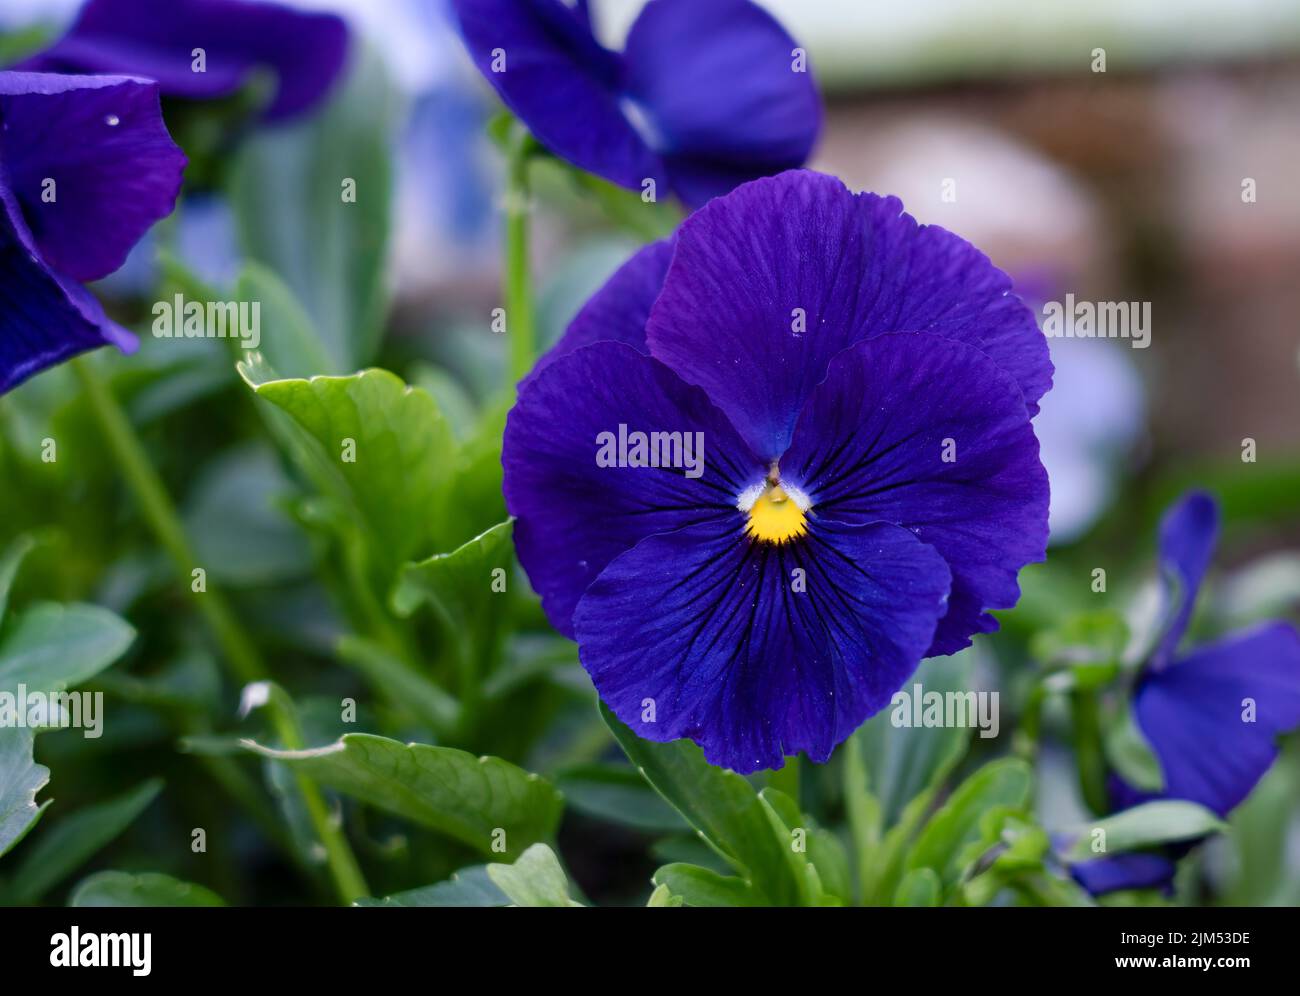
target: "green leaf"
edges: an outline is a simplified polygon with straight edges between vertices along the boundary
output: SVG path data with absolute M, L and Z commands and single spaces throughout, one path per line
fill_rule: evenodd
M 499 662 L 509 615 L 509 574 L 514 555 L 512 540 L 513 519 L 493 527 L 450 553 L 439 554 L 417 563 L 408 563 L 402 568 L 391 601 L 394 612 L 402 616 L 410 616 L 418 605 L 427 602 L 442 623 L 446 637 L 456 649 L 461 668 L 461 687 L 476 687 L 481 678 Z
M 161 873 L 146 873 L 134 874 L 111 870 L 97 873 L 86 878 L 74 889 L 69 902 L 70 907 L 221 907 L 226 905 L 223 899 L 215 893 L 202 886 L 182 881 Z
M 0 557 L 0 625 L 4 622 L 10 592 L 17 573 L 25 557 L 36 545 L 34 540 L 25 534 L 17 537 Z
M 308 310 L 332 370 L 352 372 L 372 359 L 389 303 L 386 266 L 389 239 L 392 174 L 390 148 L 395 116 L 395 97 L 379 59 L 367 51 L 354 60 L 345 86 L 322 112 L 287 126 L 259 130 L 245 138 L 234 167 L 230 194 L 244 253 L 275 272 Z M 343 184 L 355 181 L 356 202 L 345 202 Z
M 773 832 L 767 812 L 753 787 L 740 775 L 707 763 L 700 748 L 686 739 L 659 744 L 639 738 L 601 703 L 600 712 L 624 751 L 651 784 L 721 856 L 751 881 L 757 890 L 773 905 L 792 905 L 798 902 L 801 885 L 793 878 L 782 845 Z M 674 886 L 674 893 L 684 894 Z
M 1182 800 L 1157 800 L 1131 808 L 1091 824 L 1081 830 L 1079 838 L 1069 852 L 1069 860 L 1085 861 L 1103 854 L 1121 853 L 1162 844 L 1195 839 L 1224 829 L 1226 824 L 1211 811 L 1195 803 Z M 1104 851 L 1093 851 L 1093 840 L 1104 840 Z M 1096 831 L 1104 831 L 1103 838 Z
M 436 732 L 444 735 L 455 729 L 460 713 L 460 706 L 456 699 L 431 680 L 377 644 L 355 636 L 343 636 L 337 646 L 339 656 L 358 671 L 393 703 Z
M 339 502 L 347 519 L 365 533 L 385 592 L 399 566 L 427 547 L 445 498 L 444 473 L 453 449 L 450 431 L 428 392 L 410 388 L 391 372 L 375 369 L 345 377 L 257 381 L 257 368 L 241 363 L 241 372 L 258 396 L 288 414 L 303 434 L 300 458 L 319 488 Z
M 1045 861 L 1050 850 L 1050 839 L 1045 831 L 1029 820 L 1015 807 L 997 806 L 988 810 L 981 818 L 979 836 L 964 848 L 958 859 L 963 880 L 961 895 L 967 905 L 976 906 L 990 904 L 1004 889 L 1013 888 L 1023 892 L 1023 879 L 1037 877 L 1046 872 Z
M 91 857 L 121 834 L 150 804 L 162 789 L 161 779 L 151 779 L 120 795 L 101 803 L 86 806 L 59 820 L 42 834 L 26 852 L 6 890 L 6 898 L 16 905 L 31 905 Z
M 505 855 L 517 856 L 532 844 L 552 839 L 560 818 L 562 798 L 547 781 L 499 758 L 475 756 L 456 749 L 419 744 L 407 744 L 377 736 L 359 733 L 346 735 L 332 746 L 300 751 L 278 751 L 245 740 L 244 747 L 294 767 L 316 781 L 386 811 L 442 832 L 486 854 L 492 854 L 496 831 L 505 831 Z
M 502 489 L 503 471 L 501 460 L 501 446 L 509 404 L 504 400 L 491 405 L 484 410 L 471 436 L 465 441 L 456 454 L 451 470 L 448 494 L 454 497 L 456 514 L 444 516 L 434 529 L 435 548 L 439 550 L 455 549 L 483 533 L 507 517 Z
M 867 787 L 879 800 L 882 822 L 888 827 L 899 820 L 906 805 L 924 791 L 941 783 L 966 753 L 971 733 L 968 727 L 895 725 L 893 719 L 897 708 L 892 705 L 872 718 L 851 738 L 845 750 L 861 750 L 868 777 Z M 965 693 L 971 690 L 974 661 L 973 650 L 949 657 L 924 661 L 912 682 L 902 690 L 912 697 L 919 683 L 925 696 L 933 692 L 942 695 Z
M 234 585 L 265 585 L 305 576 L 312 565 L 311 550 L 302 532 L 277 504 L 294 490 L 271 449 L 258 446 L 243 446 L 220 455 L 207 466 L 192 488 L 184 515 L 187 536 L 191 538 L 197 559 L 212 580 Z
M 697 866 L 683 863 L 674 863 L 662 867 L 655 873 L 653 881 L 657 888 L 667 888 L 670 894 L 681 899 L 686 905 L 698 907 L 748 907 L 766 905 L 764 901 L 745 880 L 739 877 L 722 875 L 715 871 Z
M 1031 643 L 1031 655 L 1040 661 L 1055 665 L 1081 665 L 1114 663 L 1121 659 L 1130 637 L 1128 624 L 1120 613 L 1110 608 L 1071 616 L 1059 625 L 1036 634 Z
M 608 822 L 629 826 L 650 833 L 676 832 L 685 829 L 686 825 L 680 815 L 655 792 L 638 772 L 624 765 L 602 764 L 589 764 L 566 769 L 555 778 L 570 807 Z
M 321 341 L 307 312 L 294 294 L 272 270 L 254 262 L 246 263 L 236 285 L 236 300 L 252 305 L 257 304 L 259 316 L 259 341 L 248 344 L 248 348 L 260 350 L 266 360 L 279 376 L 287 378 L 308 378 L 313 376 L 351 372 L 354 366 L 337 362 Z M 244 350 L 241 342 L 239 352 Z
M 931 817 L 908 855 L 906 867 L 910 870 L 923 867 L 933 868 L 946 886 L 954 882 L 962 870 L 962 849 L 980 835 L 982 816 L 994 806 L 1023 807 L 1028 801 L 1032 778 L 1030 769 L 1022 760 L 1006 758 L 987 764 L 968 777 L 953 793 L 946 803 Z
M 793 878 L 800 887 L 802 903 L 807 906 L 838 905 L 852 898 L 852 888 L 846 856 L 841 845 L 831 832 L 818 827 L 810 817 L 803 813 L 793 799 L 781 791 L 768 787 L 758 794 L 778 842 L 784 852 Z
M 673 894 L 667 885 L 659 885 L 653 891 L 647 902 L 647 907 L 681 907 L 685 905 L 684 898 Z
M 1164 774 L 1157 756 L 1136 722 L 1132 709 L 1124 708 L 1105 736 L 1104 749 L 1107 760 L 1121 778 L 1134 787 L 1150 793 L 1160 793 L 1164 787 Z
M 93 677 L 120 657 L 134 640 L 135 632 L 131 626 L 110 611 L 94 605 L 38 603 L 24 610 L 0 643 L 0 691 L 16 691 L 19 685 L 25 685 L 29 694 L 38 691 L 51 692 L 73 687 Z
M 368 898 L 359 899 L 354 905 L 362 907 L 502 907 L 510 905 L 510 900 L 491 879 L 486 865 L 477 865 L 461 869 L 452 875 L 448 881 L 403 892 L 380 899 Z
M 35 733 L 29 728 L 13 726 L 0 726 L 0 857 L 6 853 L 24 837 L 40 818 L 49 801 L 38 805 L 35 801 L 35 794 L 49 782 L 49 769 L 35 762 L 33 753 Z
M 512 864 L 492 863 L 487 866 L 487 872 L 492 881 L 517 907 L 572 907 L 582 905 L 569 898 L 567 877 L 553 851 L 547 845 L 538 843 L 531 846 Z
M 923 867 L 910 870 L 902 879 L 895 894 L 893 905 L 900 907 L 936 907 L 941 904 L 942 884 L 933 868 Z

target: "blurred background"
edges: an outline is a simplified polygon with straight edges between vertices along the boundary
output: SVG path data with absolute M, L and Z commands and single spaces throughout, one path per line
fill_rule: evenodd
M 807 49 L 828 103 L 826 127 L 811 166 L 841 176 L 850 188 L 897 195 L 916 218 L 948 228 L 977 245 L 1010 274 L 1031 307 L 1065 299 L 1151 303 L 1150 347 L 1138 350 L 1127 340 L 1053 339 L 1056 381 L 1036 424 L 1052 483 L 1053 555 L 1025 572 L 1023 605 L 1004 625 L 1011 637 L 984 661 L 991 685 L 1013 686 L 1032 631 L 1099 604 L 1088 586 L 1091 569 L 1104 565 L 1113 578 L 1107 606 L 1136 605 L 1154 578 L 1153 528 L 1162 509 L 1189 485 L 1206 486 L 1224 502 L 1225 532 L 1197 629 L 1210 635 L 1261 617 L 1296 617 L 1300 602 L 1300 2 L 1293 0 L 909 0 L 761 0 Z M 490 331 L 490 313 L 499 303 L 500 158 L 484 127 L 500 106 L 465 56 L 445 0 L 294 0 L 299 6 L 342 12 L 367 40 L 393 97 L 392 306 L 380 355 L 382 364 L 419 381 L 419 371 L 451 371 L 455 381 L 428 378 L 445 408 L 482 403 L 502 384 L 505 342 Z M 585 300 L 648 234 L 621 223 L 564 172 L 540 168 L 533 248 L 542 336 L 555 339 Z M 1259 792 L 1233 818 L 1238 833 L 1208 849 L 1193 896 L 1227 901 L 1300 903 L 1300 758 L 1294 742 Z M 228 206 L 194 190 L 179 215 L 175 251 L 193 271 L 217 282 L 230 280 L 241 260 Z M 625 878 L 607 871 L 640 847 L 604 832 L 570 855 L 577 877 L 594 898 L 619 897 L 645 879 L 644 859 L 636 856 Z M 5 47 L 56 27 L 76 13 L 76 0 L 4 0 L 0 15 Z M 591 0 L 602 40 L 617 47 L 641 5 L 636 0 Z M 155 262 L 149 245 L 99 290 L 126 298 Z M 1044 787 L 1042 805 L 1068 809 L 1078 801 Z M 176 410 L 170 396 L 137 399 L 136 409 Z M 553 743 L 543 743 L 526 758 L 540 770 Z M 274 576 L 280 563 L 253 565 Z
M 1011 0 L 918 0 L 904 5 L 850 0 L 761 0 L 808 50 L 830 109 L 812 167 L 841 176 L 851 188 L 898 195 L 917 220 L 946 226 L 983 249 L 1037 308 L 1046 300 L 1151 302 L 1154 327 L 1150 349 L 1119 341 L 1053 341 L 1058 377 L 1039 424 L 1054 481 L 1053 532 L 1057 544 L 1080 538 L 1116 500 L 1118 476 L 1142 488 L 1175 462 L 1186 472 L 1238 471 L 1243 438 L 1256 439 L 1259 465 L 1248 476 L 1286 475 L 1297 455 L 1300 286 L 1300 1 L 1284 0 L 1060 0 L 1049 5 Z M 499 106 L 462 50 L 447 0 L 291 0 L 296 6 L 342 12 L 370 42 L 400 96 L 396 138 L 397 193 L 393 200 L 395 309 L 390 346 L 446 361 L 484 387 L 495 386 L 502 343 L 491 336 L 485 318 L 497 301 L 499 159 L 483 128 Z M 646 234 L 619 232 L 593 202 L 560 178 L 542 179 L 534 249 L 545 336 L 555 337 L 594 289 Z M 217 276 L 222 268 L 222 211 L 205 206 L 187 218 L 188 261 Z M 0 28 L 14 34 L 68 22 L 78 0 L 5 0 Z M 616 48 L 642 5 L 640 0 L 593 0 L 601 40 Z M 239 259 L 229 232 L 229 270 Z

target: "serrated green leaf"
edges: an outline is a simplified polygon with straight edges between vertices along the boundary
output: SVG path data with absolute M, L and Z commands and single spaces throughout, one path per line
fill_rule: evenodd
M 395 98 L 380 60 L 368 51 L 352 60 L 349 78 L 323 111 L 295 124 L 253 133 L 241 144 L 232 177 L 231 198 L 242 246 L 249 257 L 273 270 L 307 309 L 333 371 L 355 371 L 373 357 L 389 301 L 386 266 L 390 228 L 392 173 L 390 148 L 395 116 Z M 355 181 L 356 202 L 345 201 L 343 183 Z
M 38 691 L 49 692 L 73 687 L 91 678 L 118 659 L 134 640 L 135 630 L 112 612 L 94 605 L 38 603 L 25 609 L 0 642 L 0 691 L 15 692 L 19 685 L 25 685 L 29 694 Z
M 1079 831 L 1079 837 L 1069 852 L 1069 860 L 1084 861 L 1106 854 L 1120 853 L 1163 844 L 1195 839 L 1224 829 L 1226 824 L 1211 811 L 1195 803 L 1183 800 L 1157 800 L 1136 806 L 1090 824 Z M 1104 851 L 1094 851 L 1092 842 L 1104 839 Z M 1104 831 L 1104 838 L 1097 836 L 1097 831 Z
M 258 381 L 256 367 L 241 363 L 241 371 L 258 396 L 289 415 L 303 435 L 300 458 L 318 487 L 341 505 L 347 521 L 362 530 L 369 540 L 367 547 L 385 592 L 400 565 L 426 549 L 446 498 L 445 469 L 454 449 L 449 430 L 430 394 L 418 388 L 410 388 L 388 371 L 374 369 L 350 376 Z
M 404 744 L 383 737 L 350 733 L 328 747 L 299 751 L 278 751 L 245 740 L 245 747 L 261 755 L 291 765 L 319 783 L 381 809 L 451 836 L 486 854 L 493 854 L 493 843 L 504 830 L 504 855 L 517 856 L 532 844 L 552 839 L 559 821 L 562 805 L 561 795 L 547 781 L 499 758 L 479 757 L 457 749 L 420 744 Z
M 582 906 L 569 897 L 568 879 L 555 854 L 547 845 L 538 843 L 531 846 L 512 864 L 494 863 L 487 865 L 487 873 L 491 880 L 511 901 L 513 905 L 521 907 L 567 907 Z
M 33 754 L 35 732 L 25 727 L 0 726 L 0 856 L 4 855 L 25 836 L 40 818 L 49 801 L 38 805 L 34 796 L 48 783 L 50 775 L 49 769 L 35 762 Z
M 42 832 L 25 854 L 6 889 L 6 898 L 18 905 L 29 905 L 36 902 L 51 889 L 124 831 L 156 797 L 163 787 L 160 779 L 151 779 L 114 798 L 84 807 L 60 819 Z
M 753 787 L 740 775 L 707 763 L 699 746 L 685 739 L 660 744 L 639 738 L 601 703 L 599 710 L 625 752 L 650 783 L 716 851 L 752 883 L 758 893 L 774 905 L 792 905 L 798 902 L 801 884 L 794 879 L 783 849 L 774 834 L 766 811 Z
M 162 873 L 146 873 L 134 874 L 111 870 L 97 873 L 86 878 L 74 889 L 68 905 L 72 907 L 221 907 L 226 905 L 221 897 L 203 886 L 182 881 Z
M 442 622 L 446 635 L 454 643 L 461 661 L 463 685 L 476 685 L 483 672 L 491 669 L 499 659 L 507 620 L 510 594 L 508 583 L 514 555 L 512 540 L 513 519 L 494 526 L 450 553 L 439 554 L 417 563 L 408 563 L 401 569 L 391 601 L 394 611 L 401 616 L 410 616 L 421 603 L 428 603 Z

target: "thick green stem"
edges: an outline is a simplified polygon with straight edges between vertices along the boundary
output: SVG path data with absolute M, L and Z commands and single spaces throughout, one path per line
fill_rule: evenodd
M 523 127 L 518 127 L 511 140 L 505 198 L 505 254 L 503 276 L 503 293 L 509 349 L 509 388 L 513 393 L 514 385 L 530 371 L 535 359 L 536 347 L 528 253 L 529 241 L 529 218 L 531 195 L 528 177 L 531 138 Z
M 70 363 L 121 471 L 157 539 L 166 550 L 184 579 L 191 579 L 200 565 L 186 536 L 178 514 L 127 417 L 87 359 L 78 357 Z M 255 647 L 220 592 L 212 588 L 205 579 L 205 591 L 197 592 L 195 601 L 218 642 L 234 677 L 243 684 L 267 677 Z

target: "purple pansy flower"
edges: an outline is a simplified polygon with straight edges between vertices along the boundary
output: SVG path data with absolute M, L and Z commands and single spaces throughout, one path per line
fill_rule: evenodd
M 1179 655 L 1177 651 L 1189 625 L 1197 593 L 1210 563 L 1218 532 L 1218 506 L 1208 494 L 1193 491 L 1168 510 L 1160 527 L 1159 552 L 1169 602 L 1168 619 L 1134 691 L 1133 716 L 1159 762 L 1165 785 L 1159 793 L 1143 792 L 1114 777 L 1110 787 L 1116 811 L 1157 799 L 1190 800 L 1224 817 L 1245 799 L 1277 758 L 1276 737 L 1300 726 L 1300 633 L 1282 621 L 1265 623 Z M 1168 854 L 1137 853 L 1093 860 L 1072 866 L 1074 877 L 1092 893 L 1168 885 L 1173 876 L 1175 849 Z
M 638 734 L 653 741 L 693 738 L 709 760 L 743 772 L 780 765 L 798 750 L 819 761 L 890 699 L 925 655 L 952 653 L 997 625 L 986 610 L 1015 604 L 1019 567 L 1044 557 L 1049 489 L 1030 420 L 1052 377 L 1045 340 L 1005 276 L 971 245 L 941 228 L 918 225 L 894 198 L 852 194 L 835 177 L 795 171 L 747 183 L 702 208 L 683 224 L 674 241 L 642 249 L 600 290 L 521 388 L 504 436 L 504 487 L 520 558 L 553 625 L 578 642 L 581 661 L 607 705 Z M 656 462 L 637 434 L 666 448 Z
M 649 0 L 631 28 L 623 53 L 612 52 L 596 41 L 586 0 L 572 7 L 559 0 L 453 0 L 470 55 L 503 100 L 548 150 L 577 166 L 627 188 L 640 189 L 651 178 L 659 190 L 671 189 L 689 206 L 696 206 L 748 180 L 800 166 L 806 161 L 820 128 L 821 106 L 806 57 L 776 19 L 749 0 Z
M 344 22 L 334 15 L 303 12 L 260 0 L 88 0 L 70 30 L 49 48 L 25 61 L 19 68 L 41 71 L 76 73 L 123 73 L 157 80 L 165 96 L 199 100 L 227 97 L 239 90 L 256 70 L 272 70 L 277 77 L 277 93 L 264 113 L 267 120 L 281 120 L 305 111 L 322 99 L 343 69 L 349 36 Z
M 121 266 L 131 248 L 153 223 L 173 211 L 187 159 L 171 140 L 162 119 L 157 84 L 127 77 L 85 77 L 0 71 L 0 291 L 0 393 L 41 370 L 85 350 L 111 343 L 125 349 L 134 348 L 134 336 L 107 318 L 97 301 L 81 284 L 104 277 Z

